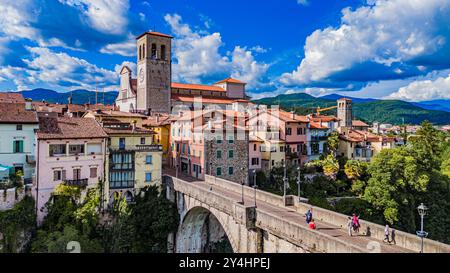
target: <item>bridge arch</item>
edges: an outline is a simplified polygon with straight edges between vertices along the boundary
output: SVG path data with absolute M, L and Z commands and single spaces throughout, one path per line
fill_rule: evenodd
M 210 210 L 204 207 L 197 206 L 190 209 L 184 216 L 177 233 L 176 240 L 176 253 L 193 253 L 222 252 L 231 250 L 235 253 L 238 252 L 238 248 L 228 229 L 228 227 L 220 217 L 220 213 L 215 214 Z M 215 248 L 219 245 L 219 249 Z

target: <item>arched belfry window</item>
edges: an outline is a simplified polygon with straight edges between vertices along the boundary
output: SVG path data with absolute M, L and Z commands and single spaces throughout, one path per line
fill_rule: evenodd
M 161 58 L 162 60 L 166 60 L 166 47 L 165 45 L 161 45 Z
M 151 47 L 151 58 L 153 59 L 157 59 L 157 51 L 156 44 L 153 43 Z
M 142 46 L 139 46 L 139 60 L 143 59 L 142 58 Z
M 143 47 L 143 55 L 142 53 L 144 59 L 146 56 L 145 57 L 146 53 L 146 45 L 144 42 Z

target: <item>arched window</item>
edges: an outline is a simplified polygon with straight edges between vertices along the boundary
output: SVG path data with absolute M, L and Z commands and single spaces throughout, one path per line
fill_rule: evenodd
M 146 46 L 144 42 L 143 47 L 143 58 L 145 58 L 146 50 Z
M 157 59 L 157 53 L 156 44 L 153 43 L 151 47 L 151 58 L 153 59 Z
M 143 59 L 142 58 L 142 46 L 139 46 L 139 60 Z
M 162 60 L 166 60 L 166 47 L 165 45 L 161 45 L 161 58 Z

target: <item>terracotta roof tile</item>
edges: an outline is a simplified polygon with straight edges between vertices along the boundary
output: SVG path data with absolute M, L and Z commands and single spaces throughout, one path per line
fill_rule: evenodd
M 36 111 L 31 110 L 25 110 L 25 103 L 0 103 L 0 123 L 38 123 L 38 119 Z
M 203 91 L 225 92 L 227 91 L 222 88 L 217 86 L 213 86 L 198 84 L 191 84 L 177 83 L 173 82 L 171 85 L 171 88 L 176 89 L 198 90 Z
M 82 118 L 56 117 L 58 118 L 50 117 L 39 117 L 39 129 L 37 133 L 38 139 L 66 139 L 89 138 L 102 138 L 107 137 L 107 135 L 102 128 L 94 119 Z
M 323 125 L 319 122 L 315 122 L 311 121 L 310 124 L 310 128 L 313 129 L 320 129 L 325 130 L 329 129 L 328 127 Z
M 150 32 L 145 32 L 137 37 L 136 39 L 138 39 L 147 34 L 163 37 L 168 38 L 173 38 L 172 36 L 158 32 L 154 31 L 148 31 Z
M 247 84 L 246 83 L 230 77 L 228 78 L 227 78 L 223 80 L 217 82 L 214 84 L 226 83 L 224 82 L 229 83 L 243 84 Z
M 201 97 L 202 99 L 202 103 L 215 104 L 231 104 L 234 102 L 250 102 L 247 100 L 241 100 L 231 99 L 227 97 L 220 97 L 204 96 L 186 95 L 172 94 L 171 99 L 175 101 L 177 101 L 189 103 L 193 103 L 195 98 Z
M 18 103 L 24 103 L 25 101 L 23 96 L 21 93 L 7 92 L 0 92 L 0 104 L 1 102 Z
M 358 120 L 353 120 L 352 122 L 352 126 L 357 127 L 368 127 L 370 126 L 362 121 Z

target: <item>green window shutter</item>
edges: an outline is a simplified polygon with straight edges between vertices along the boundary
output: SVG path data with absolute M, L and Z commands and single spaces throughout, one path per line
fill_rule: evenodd
M 22 153 L 23 153 L 23 141 L 21 141 L 23 140 L 19 141 L 19 152 Z

